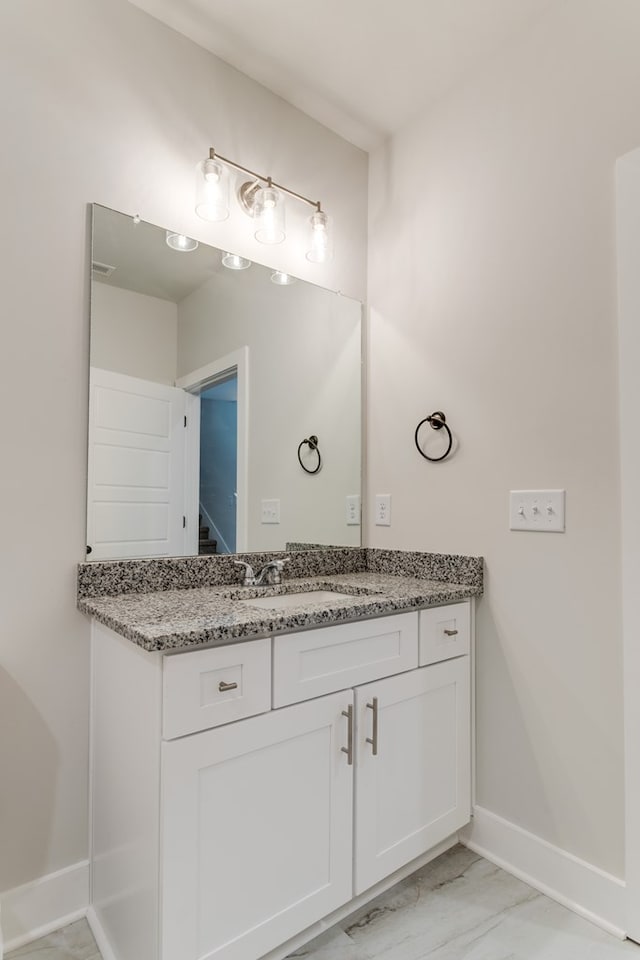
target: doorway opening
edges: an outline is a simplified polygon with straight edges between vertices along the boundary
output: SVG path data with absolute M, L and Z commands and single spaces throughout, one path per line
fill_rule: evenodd
M 187 420 L 189 424 L 185 473 L 186 499 L 186 527 L 189 538 L 190 553 L 225 553 L 244 552 L 247 548 L 249 387 L 249 348 L 244 346 L 178 379 L 176 385 L 185 391 Z
M 237 369 L 200 392 L 200 457 L 199 486 L 199 554 L 226 553 L 236 553 L 237 471 L 238 395 L 238 382 Z

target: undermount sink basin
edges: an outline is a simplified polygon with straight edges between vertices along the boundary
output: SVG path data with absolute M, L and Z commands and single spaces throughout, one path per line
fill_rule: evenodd
M 352 599 L 352 595 L 340 592 L 321 589 L 266 597 L 253 598 L 240 601 L 248 606 L 257 607 L 261 609 L 286 609 L 312 603 L 322 603 L 333 602 L 344 599 Z

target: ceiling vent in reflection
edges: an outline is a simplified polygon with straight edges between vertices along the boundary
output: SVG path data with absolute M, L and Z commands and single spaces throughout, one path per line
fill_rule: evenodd
M 92 261 L 92 272 L 98 277 L 105 279 L 111 277 L 117 267 L 96 261 Z

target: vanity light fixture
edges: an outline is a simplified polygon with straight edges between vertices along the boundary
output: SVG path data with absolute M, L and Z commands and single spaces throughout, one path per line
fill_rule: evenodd
M 260 242 L 266 244 L 279 244 L 286 238 L 285 227 L 285 218 L 284 203 L 281 195 L 273 186 L 270 179 L 267 186 L 259 189 L 255 194 L 253 213 L 256 223 L 255 238 Z
M 243 210 L 256 221 L 254 236 L 259 242 L 267 244 L 279 244 L 286 238 L 284 194 L 315 209 L 309 220 L 310 238 L 306 257 L 312 263 L 324 263 L 331 259 L 333 252 L 330 228 L 330 219 L 322 209 L 320 201 L 314 201 L 273 181 L 271 177 L 260 174 L 215 153 L 214 148 L 210 148 L 209 156 L 197 164 L 197 183 L 195 212 L 203 219 L 213 221 L 225 220 L 229 215 L 228 200 L 229 192 L 228 167 L 247 175 L 252 178 L 242 183 L 237 192 L 239 203 Z
M 307 260 L 314 263 L 324 263 L 330 261 L 333 255 L 332 246 L 332 238 L 329 218 L 322 210 L 318 209 L 310 218 L 311 232 L 311 241 L 309 249 L 306 254 Z
M 198 241 L 180 234 L 167 230 L 166 233 L 166 244 L 172 249 L 183 252 L 191 252 L 197 249 L 199 245 Z
M 291 285 L 296 282 L 296 278 L 286 273 L 279 271 L 274 271 L 271 275 L 271 280 L 274 284 L 281 285 Z
M 226 252 L 222 254 L 221 262 L 226 268 L 234 270 L 244 270 L 248 268 L 252 265 L 252 261 L 235 254 Z
M 229 180 L 227 171 L 213 155 L 197 164 L 196 197 L 195 211 L 200 218 L 212 222 L 218 222 L 226 220 L 229 216 Z

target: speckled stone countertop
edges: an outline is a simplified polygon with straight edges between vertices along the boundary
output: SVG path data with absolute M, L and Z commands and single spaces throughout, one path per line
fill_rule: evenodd
M 231 583 L 176 589 L 85 597 L 78 600 L 78 608 L 148 651 L 176 652 L 198 647 L 222 645 L 250 640 L 267 635 L 329 625 L 356 619 L 376 617 L 423 607 L 459 601 L 482 593 L 482 558 L 447 558 L 476 562 L 462 566 L 464 582 L 420 578 L 402 573 L 398 555 L 394 551 L 392 573 L 366 571 L 337 573 L 287 579 L 279 586 L 251 588 Z M 331 591 L 349 595 L 319 602 L 306 600 L 283 609 L 267 609 L 251 605 L 251 599 L 306 592 L 311 590 Z M 416 554 L 406 554 L 412 570 L 417 564 Z M 455 573 L 457 565 L 453 563 L 450 573 Z

